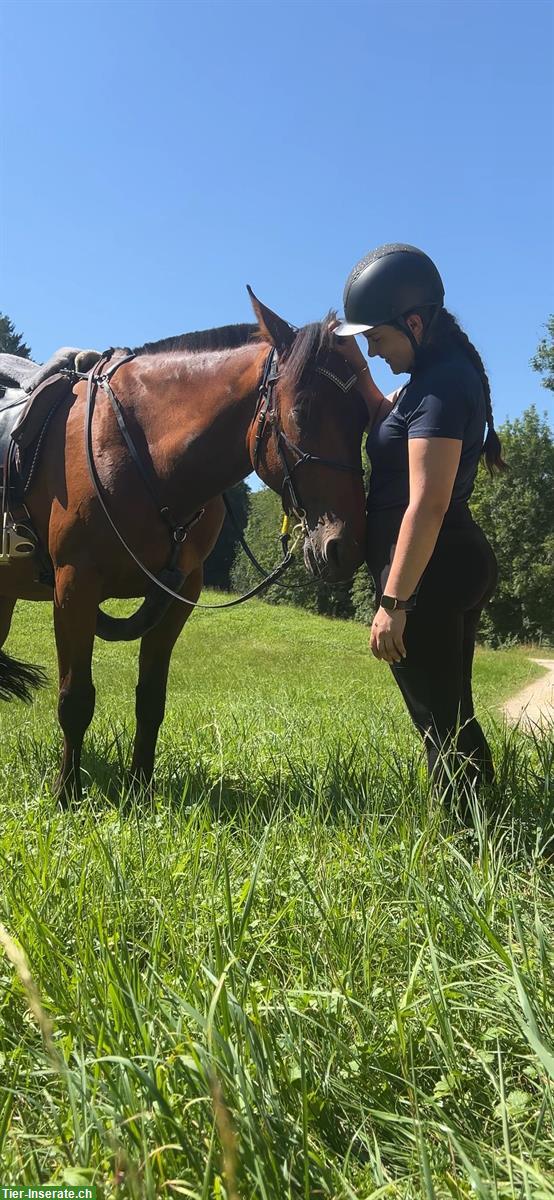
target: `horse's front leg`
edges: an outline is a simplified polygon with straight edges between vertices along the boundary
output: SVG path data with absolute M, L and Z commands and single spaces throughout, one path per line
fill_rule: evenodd
M 73 799 L 81 799 L 80 761 L 83 738 L 94 714 L 95 692 L 92 680 L 91 663 L 99 599 L 96 577 L 73 566 L 56 570 L 54 613 L 54 622 L 59 671 L 58 717 L 64 736 L 63 762 L 54 789 L 56 795 L 65 806 Z
M 167 611 L 159 625 L 142 638 L 139 661 L 139 676 L 136 691 L 136 731 L 131 770 L 132 782 L 147 786 L 152 778 L 158 732 L 164 717 L 168 674 L 171 655 L 177 638 L 193 609 L 175 600 Z M 197 567 L 187 578 L 181 593 L 193 603 L 197 600 L 202 587 L 203 574 L 202 567 Z

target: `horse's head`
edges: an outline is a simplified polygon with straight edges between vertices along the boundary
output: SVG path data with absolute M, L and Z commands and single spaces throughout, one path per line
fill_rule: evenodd
M 365 502 L 361 463 L 361 437 L 369 416 L 352 367 L 334 347 L 330 319 L 297 330 L 262 304 L 249 289 L 262 336 L 273 348 L 266 360 L 260 391 L 260 404 L 250 432 L 250 450 L 255 469 L 265 483 L 282 496 L 284 510 L 302 522 L 304 537 L 304 560 L 311 573 L 328 581 L 348 580 L 363 560 L 365 533 Z

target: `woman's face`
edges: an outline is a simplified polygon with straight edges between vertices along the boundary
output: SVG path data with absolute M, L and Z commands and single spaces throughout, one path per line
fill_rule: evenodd
M 409 339 L 401 330 L 389 325 L 380 325 L 364 334 L 367 339 L 369 357 L 379 356 L 385 360 L 394 374 L 410 373 L 414 366 L 414 351 Z M 419 316 L 414 315 L 407 318 L 408 323 L 419 345 L 423 330 L 423 325 Z

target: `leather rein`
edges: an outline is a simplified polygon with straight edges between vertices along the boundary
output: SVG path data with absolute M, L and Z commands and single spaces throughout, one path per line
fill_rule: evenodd
M 101 507 L 117 537 L 135 563 L 153 584 L 174 599 L 189 606 L 212 610 L 232 607 L 260 593 L 277 580 L 292 560 L 292 553 L 289 549 L 288 521 L 284 501 L 284 488 L 288 488 L 292 511 L 298 519 L 305 536 L 309 538 L 306 513 L 291 476 L 300 466 L 310 462 L 349 472 L 362 473 L 361 468 L 304 452 L 285 435 L 279 424 L 274 392 L 279 375 L 277 351 L 272 347 L 265 361 L 254 419 L 257 423 L 252 464 L 257 474 L 261 445 L 267 425 L 272 425 L 284 477 L 281 498 L 285 514 L 281 537 L 283 556 L 281 563 L 267 574 L 254 557 L 240 532 L 239 539 L 248 556 L 263 577 L 260 583 L 243 595 L 231 601 L 215 605 L 207 605 L 191 601 L 175 590 L 170 584 L 180 582 L 177 564 L 180 546 L 190 530 L 201 518 L 206 509 L 202 508 L 184 523 L 176 522 L 167 506 L 159 504 L 158 491 L 159 482 L 151 464 L 142 460 L 137 450 L 126 422 L 123 408 L 111 386 L 111 379 L 120 366 L 136 357 L 132 352 L 108 366 L 113 351 L 108 349 L 89 374 L 78 378 L 87 378 L 87 399 L 85 423 L 85 445 L 88 468 Z M 96 398 L 99 387 L 103 390 L 110 402 L 127 449 L 171 536 L 172 548 L 168 565 L 160 575 L 155 575 L 146 567 L 129 546 L 113 520 L 102 495 L 102 484 L 94 461 L 92 426 Z M 355 384 L 358 378 L 354 373 L 345 383 L 327 368 L 316 367 L 317 372 L 326 376 L 346 394 Z M 237 529 L 227 498 L 224 494 L 225 507 Z M 297 456 L 295 461 L 289 464 L 285 449 Z

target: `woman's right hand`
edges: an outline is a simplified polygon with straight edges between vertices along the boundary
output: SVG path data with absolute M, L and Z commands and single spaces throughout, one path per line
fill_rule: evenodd
M 350 364 L 358 374 L 363 368 L 367 367 L 367 362 L 354 336 L 341 337 L 333 336 L 332 346 L 335 351 L 343 356 Z M 331 332 L 340 324 L 337 318 L 331 325 Z
M 346 359 L 355 372 L 358 382 L 358 389 L 366 404 L 372 424 L 383 405 L 385 398 L 373 379 L 368 363 L 354 336 L 338 337 L 333 334 L 334 328 L 339 324 L 338 319 L 334 319 L 329 326 L 332 337 L 332 349 Z M 387 408 L 385 404 L 385 414 Z
M 366 360 L 356 341 L 354 336 L 346 337 L 334 337 L 334 347 L 354 368 L 359 373 L 361 369 L 367 366 Z

